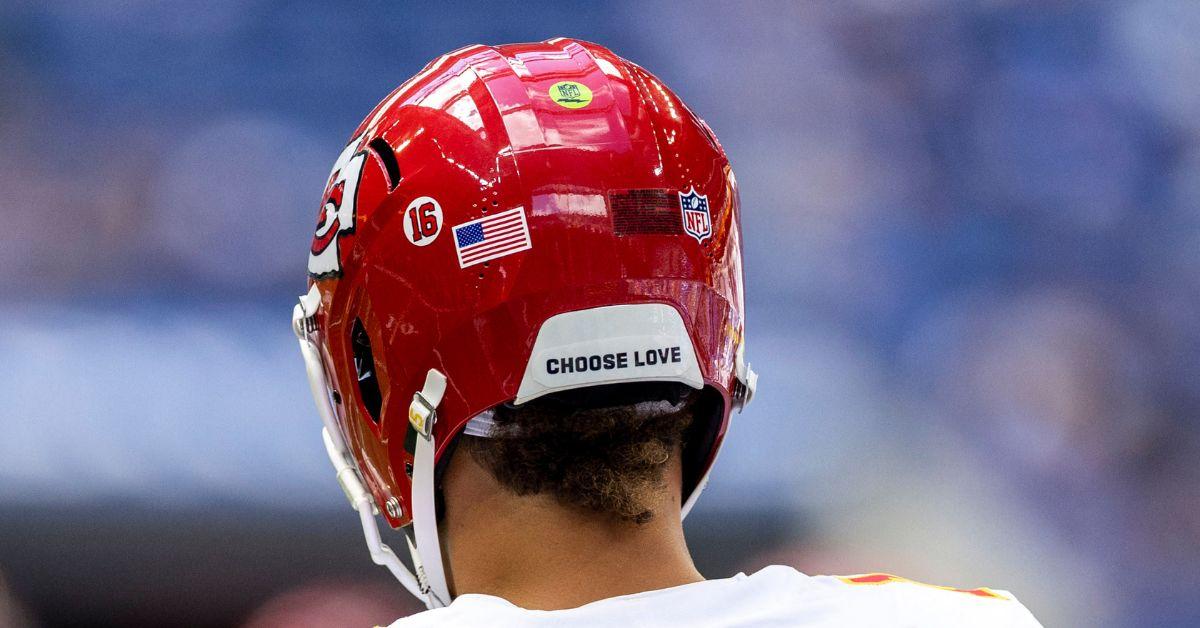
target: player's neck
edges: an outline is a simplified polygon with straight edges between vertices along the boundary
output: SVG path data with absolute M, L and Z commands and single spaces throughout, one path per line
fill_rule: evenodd
M 668 471 L 667 486 L 653 507 L 654 517 L 644 525 L 615 521 L 564 507 L 545 496 L 517 497 L 497 487 L 478 486 L 476 493 L 458 503 L 447 503 L 447 525 L 443 528 L 443 545 L 455 594 L 480 593 L 501 597 L 522 608 L 548 610 L 572 608 L 601 599 L 686 584 L 703 580 L 693 563 L 685 543 L 680 516 L 678 468 Z

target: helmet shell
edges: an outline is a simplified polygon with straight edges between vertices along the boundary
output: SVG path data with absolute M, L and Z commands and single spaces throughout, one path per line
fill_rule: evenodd
M 407 410 L 430 368 L 440 370 L 449 380 L 433 429 L 439 461 L 467 421 L 480 412 L 515 398 L 541 324 L 557 314 L 617 304 L 662 303 L 677 309 L 690 335 L 705 385 L 720 394 L 723 404 L 713 421 L 701 463 L 688 481 L 693 488 L 712 462 L 727 425 L 743 331 L 742 263 L 737 186 L 727 159 L 711 130 L 666 86 L 647 71 L 596 44 L 559 38 L 540 43 L 467 47 L 436 59 L 384 99 L 354 132 L 326 187 L 308 270 L 322 297 L 317 335 L 341 427 L 369 489 L 381 507 L 394 497 L 401 508 L 380 508 L 394 527 L 409 523 L 413 432 Z M 519 208 L 524 216 L 529 246 L 491 259 L 463 257 L 457 227 Z M 365 333 L 380 395 L 375 400 L 358 385 L 364 355 L 354 337 Z

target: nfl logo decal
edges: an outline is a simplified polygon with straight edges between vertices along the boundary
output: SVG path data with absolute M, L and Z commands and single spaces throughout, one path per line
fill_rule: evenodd
M 679 197 L 682 214 L 682 222 L 685 232 L 694 237 L 700 243 L 711 236 L 711 219 L 707 195 L 698 195 L 692 186 L 687 194 L 680 192 Z

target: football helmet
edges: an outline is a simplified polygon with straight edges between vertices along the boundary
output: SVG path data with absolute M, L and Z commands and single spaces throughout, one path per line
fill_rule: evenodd
M 440 57 L 390 94 L 367 117 L 336 160 L 325 189 L 308 260 L 309 289 L 294 310 L 293 319 L 336 476 L 359 515 L 374 561 L 389 568 L 409 590 L 435 608 L 451 601 L 437 539 L 436 475 L 451 443 L 469 421 L 501 403 L 519 404 L 558 391 L 630 382 L 673 381 L 704 390 L 719 402 L 702 418 L 684 461 L 684 515 L 700 493 L 724 437 L 731 410 L 749 402 L 757 380 L 744 359 L 743 279 L 737 184 L 725 154 L 710 128 L 654 75 L 598 45 L 558 37 L 541 43 L 467 47 Z M 381 539 L 376 517 L 403 531 L 415 568 L 411 572 Z

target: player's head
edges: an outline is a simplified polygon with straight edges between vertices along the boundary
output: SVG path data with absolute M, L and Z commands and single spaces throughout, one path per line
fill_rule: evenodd
M 637 522 L 649 516 L 640 497 L 670 451 L 681 450 L 683 513 L 699 494 L 723 437 L 731 410 L 749 401 L 755 380 L 743 358 L 743 301 L 738 194 L 732 170 L 712 131 L 654 76 L 598 45 L 554 38 L 543 43 L 464 48 L 437 59 L 387 97 L 358 128 L 337 160 L 327 183 L 309 256 L 310 289 L 295 309 L 294 322 L 338 477 L 360 515 L 373 557 L 434 606 L 450 601 L 438 544 L 436 478 L 457 444 L 513 492 L 551 493 L 566 504 Z M 418 573 L 410 574 L 378 537 L 374 509 L 394 527 L 404 527 Z M 572 481 L 589 473 L 607 475 L 608 483 Z
M 456 442 L 455 456 L 468 455 L 502 487 L 515 496 L 549 496 L 558 503 L 618 521 L 644 524 L 653 518 L 659 492 L 669 487 L 663 474 L 687 444 L 700 440 L 693 430 L 703 430 L 720 406 L 721 398 L 675 382 L 647 382 L 594 387 L 554 393 L 520 405 L 502 404 L 468 424 Z

